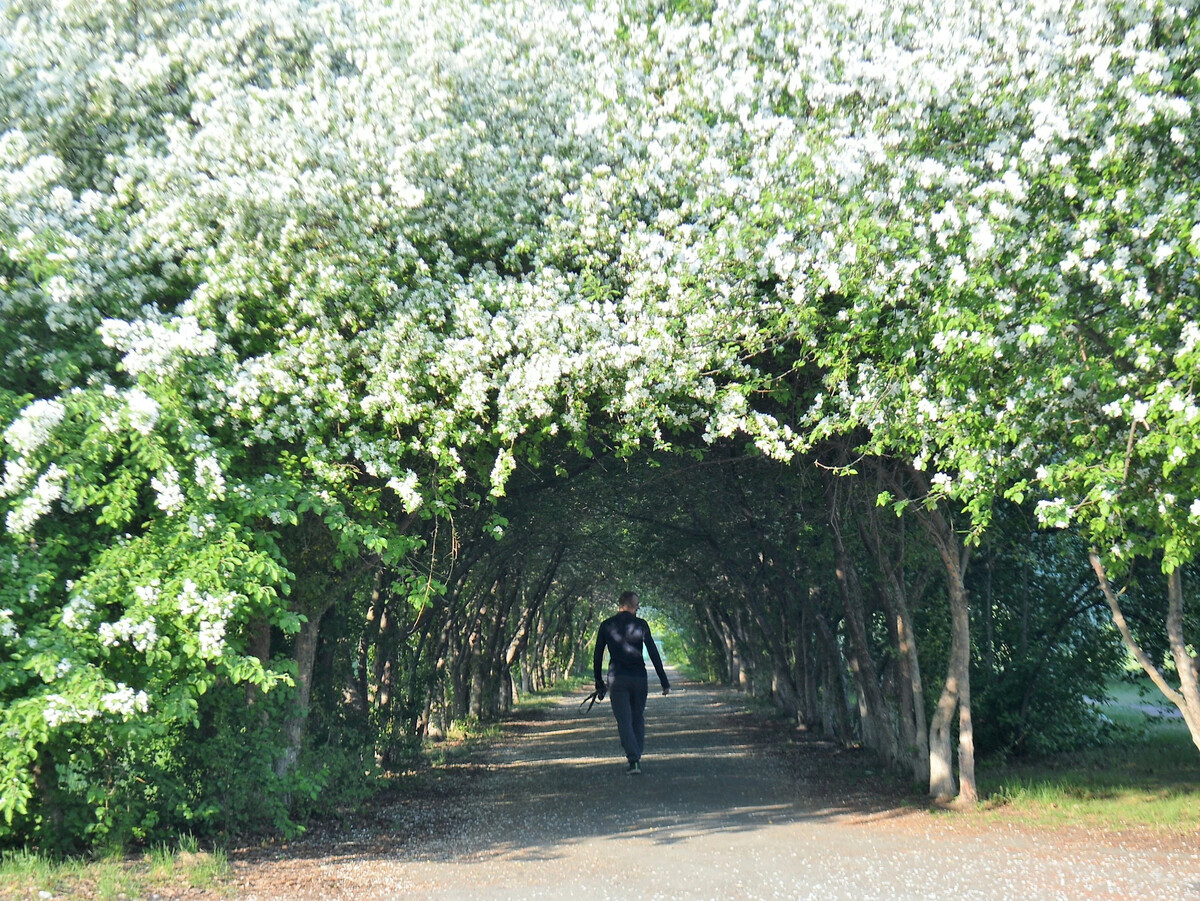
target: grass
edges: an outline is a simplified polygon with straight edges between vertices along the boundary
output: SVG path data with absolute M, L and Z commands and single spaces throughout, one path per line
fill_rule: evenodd
M 97 901 L 120 901 L 144 897 L 166 888 L 203 891 L 223 895 L 232 894 L 232 870 L 223 850 L 201 851 L 194 839 L 185 835 L 174 848 L 163 844 L 149 848 L 139 858 L 116 854 L 97 858 L 69 858 L 58 860 L 25 851 L 5 852 L 0 858 L 0 899 L 85 898 Z
M 452 724 L 445 734 L 435 739 L 426 738 L 420 742 L 420 757 L 426 763 L 435 768 L 448 766 L 468 760 L 477 752 L 493 745 L 504 736 L 504 719 L 530 712 L 544 710 L 555 705 L 562 698 L 577 693 L 586 686 L 590 688 L 590 681 L 582 676 L 572 676 L 559 680 L 553 687 L 537 692 L 521 693 L 512 713 L 504 716 L 500 721 L 484 722 L 472 717 L 461 719 Z
M 552 687 L 544 690 L 525 693 L 521 695 L 516 707 L 516 712 L 547 709 L 555 705 L 562 698 L 578 693 L 585 693 L 585 689 L 590 691 L 592 686 L 591 680 L 583 675 L 574 675 L 560 680 Z
M 1115 682 L 1100 710 L 1115 724 L 1114 740 L 1105 746 L 1033 760 L 1011 761 L 1002 765 L 981 768 L 978 785 L 985 800 L 982 813 L 1048 825 L 1071 825 L 1115 831 L 1141 829 L 1180 833 L 1200 831 L 1200 755 L 1181 719 L 1146 711 L 1145 707 L 1174 709 L 1153 690 L 1146 692 L 1147 682 Z

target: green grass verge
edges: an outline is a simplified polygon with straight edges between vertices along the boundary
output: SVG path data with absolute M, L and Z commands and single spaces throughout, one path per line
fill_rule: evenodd
M 455 722 L 444 735 L 434 738 L 424 738 L 420 744 L 420 756 L 423 762 L 434 768 L 449 766 L 470 759 L 472 755 L 496 743 L 504 734 L 504 721 L 532 711 L 544 710 L 557 704 L 562 698 L 575 694 L 581 694 L 585 687 L 590 688 L 590 681 L 583 676 L 572 676 L 560 680 L 548 689 L 536 692 L 520 693 L 512 711 L 497 721 L 483 721 L 470 717 Z
M 1045 825 L 1072 825 L 1116 831 L 1138 828 L 1182 833 L 1200 831 L 1200 754 L 1180 717 L 1165 715 L 1174 709 L 1154 690 L 1146 692 L 1146 684 L 1137 680 L 1110 685 L 1108 700 L 1099 707 L 1115 726 L 1112 742 L 1103 746 L 1034 760 L 1019 760 L 980 768 L 979 789 L 985 800 L 982 812 Z
M 176 847 L 161 845 L 151 848 L 138 857 L 115 855 L 99 858 L 71 858 L 56 860 L 43 855 L 20 851 L 5 852 L 0 858 L 0 899 L 87 898 L 96 901 L 118 901 L 145 897 L 156 892 L 196 890 L 230 896 L 233 892 L 233 871 L 223 850 L 201 851 L 191 837 L 184 837 Z
M 517 712 L 531 710 L 545 709 L 556 705 L 562 698 L 577 694 L 583 695 L 592 689 L 591 679 L 583 675 L 574 675 L 560 680 L 553 686 L 541 691 L 526 693 L 520 696 L 515 708 Z

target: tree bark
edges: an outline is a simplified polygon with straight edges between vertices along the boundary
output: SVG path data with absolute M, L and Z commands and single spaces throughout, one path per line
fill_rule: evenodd
M 888 609 L 889 624 L 897 654 L 897 665 L 900 675 L 901 736 L 907 747 L 914 779 L 927 785 L 929 778 L 929 736 L 921 671 L 903 571 L 899 562 L 904 559 L 904 536 L 901 530 L 896 553 L 890 554 L 885 550 L 882 530 L 876 506 L 872 505 L 866 512 L 864 527 L 864 541 L 871 548 L 876 564 L 884 578 L 884 599 Z
M 946 679 L 930 728 L 930 796 L 945 802 L 955 797 L 955 782 L 951 759 L 951 728 L 955 707 L 959 713 L 959 781 L 957 800 L 962 803 L 974 803 L 978 798 L 974 767 L 974 751 L 969 672 L 970 650 L 970 633 L 968 596 L 964 581 L 970 550 L 961 544 L 952 526 L 936 507 L 917 514 L 930 536 L 946 568 L 951 622 L 951 647 Z
M 835 633 L 825 616 L 818 611 L 814 615 L 820 645 L 824 649 L 825 665 L 824 693 L 826 710 L 822 714 L 825 733 L 834 736 L 846 747 L 852 746 L 854 738 L 849 719 L 849 708 L 844 676 L 845 668 Z
M 801 626 L 797 638 L 798 644 L 797 659 L 802 671 L 803 697 L 803 714 L 802 725 L 806 728 L 812 728 L 818 725 L 820 718 L 818 700 L 818 660 L 812 646 L 816 638 L 809 626 L 812 615 L 807 601 L 802 609 Z
M 347 684 L 349 705 L 359 714 L 365 716 L 367 712 L 370 687 L 369 663 L 371 646 L 377 644 L 384 610 L 382 583 L 383 579 L 383 570 L 381 566 L 375 573 L 370 601 L 357 647 L 356 666 Z
M 329 602 L 322 606 L 311 609 L 296 636 L 293 654 L 297 669 L 295 695 L 292 710 L 282 726 L 285 744 L 283 753 L 275 763 L 275 773 L 281 779 L 290 774 L 297 764 L 303 743 L 312 691 L 314 666 L 319 637 L 320 622 L 333 603 Z
M 271 651 L 271 623 L 264 617 L 258 617 L 249 625 L 248 650 L 251 655 L 258 659 L 265 669 L 269 663 Z M 262 696 L 261 690 L 258 686 L 248 682 L 245 686 L 245 699 L 247 707 L 252 707 L 256 705 Z M 261 723 L 265 726 L 268 721 L 268 714 L 264 709 L 260 714 Z
M 1181 568 L 1177 567 L 1168 574 L 1168 607 L 1167 630 L 1170 647 L 1180 681 L 1183 704 L 1179 706 L 1195 745 L 1200 751 L 1200 675 L 1197 671 L 1197 659 L 1190 655 L 1183 629 L 1183 597 Z
M 835 574 L 845 615 L 845 621 L 852 648 L 848 660 L 858 693 L 864 745 L 880 754 L 888 763 L 894 763 L 899 757 L 896 739 L 887 715 L 887 706 L 882 693 L 877 670 L 871 654 L 865 623 L 864 601 L 860 582 L 843 540 L 837 482 L 829 481 L 827 493 L 828 511 L 834 551 Z

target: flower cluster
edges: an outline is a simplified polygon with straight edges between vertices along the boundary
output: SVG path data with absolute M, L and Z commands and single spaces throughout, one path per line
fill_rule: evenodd
M 66 472 L 52 463 L 40 477 L 32 488 L 10 508 L 5 519 L 5 527 L 10 534 L 18 536 L 27 535 L 41 518 L 49 512 L 52 503 L 62 497 Z
M 72 592 L 68 601 L 62 608 L 60 622 L 65 628 L 79 630 L 90 629 L 92 616 L 96 611 L 96 607 L 85 591 Z
M 126 718 L 130 717 L 137 713 L 146 713 L 149 709 L 149 697 L 145 691 L 135 691 L 123 683 L 117 683 L 114 690 L 103 694 L 98 701 L 101 710 Z
M 79 704 L 61 694 L 55 693 L 46 696 L 43 714 L 46 725 L 51 729 L 56 729 L 63 725 L 73 723 L 87 723 L 99 716 L 100 712 L 99 708 L 90 704 Z
M 236 597 L 231 593 L 220 595 L 201 591 L 196 584 L 189 579 L 184 581 L 177 600 L 180 615 L 185 619 L 194 620 L 200 658 L 207 660 L 219 657 L 224 652 L 227 623 L 235 609 Z
M 156 620 L 152 615 L 136 621 L 128 617 L 124 617 L 114 622 L 104 622 L 99 625 L 98 633 L 102 645 L 108 647 L 114 647 L 123 642 L 128 642 L 139 652 L 144 653 L 156 645 L 159 638 Z
M 19 636 L 19 632 L 13 620 L 13 611 L 10 609 L 4 609 L 0 611 L 0 636 L 10 641 L 16 640 Z
M 4 432 L 4 441 L 19 455 L 26 456 L 32 454 L 48 441 L 55 427 L 62 422 L 66 412 L 65 406 L 57 400 L 37 400 L 27 406 Z

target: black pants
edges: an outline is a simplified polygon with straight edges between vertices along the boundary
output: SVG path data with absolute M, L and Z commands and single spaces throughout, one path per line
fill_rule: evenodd
M 620 674 L 610 676 L 609 695 L 613 712 L 617 722 L 621 743 L 627 758 L 630 763 L 640 760 L 644 746 L 644 714 L 648 693 L 647 678 Z

